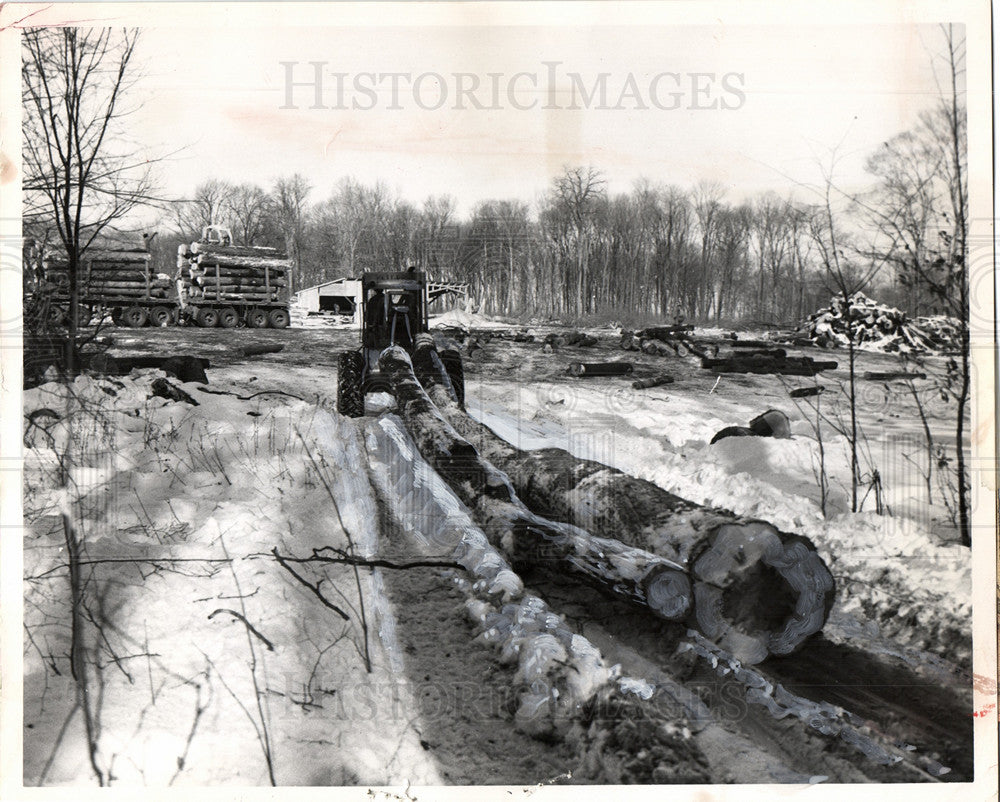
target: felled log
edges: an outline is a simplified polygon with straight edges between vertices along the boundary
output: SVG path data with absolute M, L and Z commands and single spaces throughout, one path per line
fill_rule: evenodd
M 927 378 L 926 374 L 921 372 L 912 372 L 898 371 L 896 372 L 865 372 L 862 377 L 867 380 L 886 381 L 917 379 L 921 380 Z
M 647 389 L 673 383 L 674 379 L 671 375 L 665 374 L 635 381 L 632 384 L 633 389 Z
M 817 385 L 812 387 L 806 387 L 794 389 L 789 392 L 789 396 L 793 398 L 801 398 L 815 396 L 825 391 L 824 385 Z
M 736 340 L 729 343 L 730 347 L 739 349 L 742 348 L 762 348 L 766 349 L 774 346 L 773 341 L 747 339 L 749 340 Z
M 668 620 L 681 620 L 690 609 L 690 583 L 682 567 L 668 560 L 608 538 L 595 538 L 575 526 L 551 521 L 531 512 L 518 497 L 507 476 L 482 457 L 441 415 L 415 376 L 413 366 L 406 351 L 396 345 L 385 350 L 379 358 L 380 369 L 388 377 L 397 400 L 397 409 L 421 454 L 469 508 L 493 545 L 505 551 L 515 565 L 527 563 L 543 571 L 562 573 L 569 570 L 582 581 L 641 606 Z M 443 383 L 448 375 L 432 347 L 422 351 L 425 358 L 423 370 L 439 372 Z
M 750 421 L 749 426 L 757 435 L 782 439 L 791 438 L 790 422 L 786 414 L 778 410 L 770 409 Z
M 592 347 L 597 344 L 597 338 L 591 335 L 581 332 L 573 331 L 563 335 L 561 339 L 563 344 L 567 346 Z
M 722 429 L 713 436 L 710 442 L 710 446 L 723 439 L 734 437 L 755 437 L 759 435 L 750 428 L 742 426 L 729 426 Z
M 641 338 L 647 338 L 660 339 L 664 341 L 676 338 L 689 332 L 693 332 L 695 328 L 693 325 L 672 325 L 670 326 L 647 327 L 639 331 L 638 334 Z
M 641 349 L 641 339 L 634 333 L 630 331 L 623 331 L 619 340 L 619 345 L 622 350 L 631 351 L 636 351 Z
M 252 344 L 244 346 L 240 349 L 240 353 L 246 357 L 280 352 L 284 349 L 284 344 Z
M 808 357 L 789 357 L 781 358 L 765 356 L 735 356 L 731 357 L 719 358 L 702 357 L 702 367 L 718 373 L 750 373 L 812 376 L 821 371 L 836 369 L 838 363 L 833 361 L 815 361 Z
M 208 243 L 196 242 L 191 244 L 190 251 L 196 254 L 209 254 L 231 256 L 262 256 L 270 258 L 285 258 L 285 254 L 275 248 L 260 246 L 223 245 L 215 243 Z
M 808 538 L 780 531 L 768 523 L 690 502 L 655 485 L 599 463 L 578 458 L 558 448 L 527 451 L 517 449 L 468 416 L 448 393 L 444 383 L 430 374 L 425 378 L 432 403 L 464 439 L 472 443 L 482 457 L 503 470 L 521 499 L 534 513 L 577 525 L 596 536 L 617 539 L 633 547 L 659 555 L 688 568 L 695 600 L 689 623 L 745 663 L 756 663 L 771 655 L 791 654 L 823 627 L 834 598 L 834 579 Z
M 172 401 L 188 403 L 194 406 L 199 406 L 198 402 L 182 389 L 174 385 L 164 378 L 156 378 L 151 384 L 151 397 L 162 397 Z
M 239 268 L 257 268 L 286 269 L 290 266 L 288 260 L 282 257 L 267 257 L 259 255 L 233 255 L 218 253 L 199 255 L 197 262 L 204 267 L 225 266 Z
M 677 350 L 676 346 L 672 346 L 659 340 L 653 339 L 640 340 L 639 350 L 648 355 L 669 356 L 677 354 Z
M 610 376 L 620 376 L 632 373 L 633 369 L 633 365 L 628 362 L 586 363 L 574 362 L 569 365 L 567 370 L 571 375 L 579 377 Z

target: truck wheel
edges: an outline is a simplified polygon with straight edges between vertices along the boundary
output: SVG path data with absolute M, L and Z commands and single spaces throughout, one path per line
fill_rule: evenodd
M 279 309 L 270 310 L 268 317 L 270 325 L 275 328 L 287 328 L 291 320 L 288 313 L 285 309 Z
M 363 357 L 359 351 L 350 351 L 340 353 L 338 363 L 338 378 L 337 409 L 339 413 L 348 417 L 356 418 L 364 416 L 364 394 L 362 389 L 363 371 Z
M 456 394 L 459 405 L 464 408 L 465 395 L 464 374 L 464 369 L 461 356 L 459 352 L 453 349 L 447 349 L 440 352 L 439 355 L 454 389 Z
M 122 312 L 123 310 L 119 307 L 112 307 L 110 311 L 111 319 L 114 325 L 119 326 L 123 326 L 122 317 Z
M 143 327 L 147 322 L 148 318 L 148 314 L 145 308 L 137 306 L 132 306 L 123 310 L 121 314 L 121 321 L 126 327 L 135 328 Z
M 235 328 L 239 322 L 239 316 L 236 310 L 232 307 L 223 309 L 218 312 L 218 325 L 224 328 Z
M 265 328 L 268 324 L 268 315 L 266 311 L 267 310 L 255 308 L 249 311 L 246 316 L 246 322 L 249 327 L 256 328 Z
M 198 326 L 205 328 L 215 327 L 218 323 L 219 317 L 215 309 L 208 307 L 202 307 L 197 310 L 194 316 L 195 321 Z
M 159 327 L 165 327 L 170 325 L 172 321 L 172 311 L 168 308 L 164 306 L 154 306 L 149 312 L 149 321 L 152 326 Z

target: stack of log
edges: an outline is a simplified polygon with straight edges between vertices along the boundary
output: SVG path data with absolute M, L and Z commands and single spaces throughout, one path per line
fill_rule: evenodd
M 81 298 L 87 297 L 141 299 L 169 297 L 171 288 L 170 275 L 151 272 L 151 254 L 145 249 L 132 246 L 108 244 L 99 248 L 88 248 L 81 256 L 78 274 L 78 285 Z M 43 266 L 46 280 L 54 287 L 57 293 L 69 291 L 69 260 L 64 250 L 51 250 L 43 254 Z
M 833 600 L 834 580 L 809 539 L 779 530 L 767 523 L 686 501 L 646 481 L 637 479 L 600 463 L 580 459 L 560 449 L 519 450 L 467 415 L 456 400 L 432 345 L 421 344 L 414 350 L 413 373 L 405 352 L 389 348 L 379 360 L 394 389 L 399 412 L 422 454 L 468 505 L 479 509 L 490 537 L 518 562 L 545 563 L 540 557 L 550 549 L 548 568 L 556 572 L 571 564 L 580 575 L 631 598 L 670 619 L 684 608 L 680 567 L 690 581 L 693 603 L 685 620 L 746 664 L 793 652 L 823 627 Z M 557 532 L 565 525 L 573 526 L 577 536 L 567 539 Z M 587 564 L 572 555 L 590 555 Z M 655 592 L 648 581 L 656 576 Z
M 818 310 L 807 318 L 791 338 L 792 343 L 803 340 L 822 347 L 848 346 L 852 339 L 855 346 L 886 352 L 939 352 L 961 349 L 961 323 L 953 318 L 942 316 L 925 317 L 910 321 L 902 310 L 879 303 L 859 292 L 851 296 L 849 305 L 842 296 L 835 296 L 828 307 Z
M 177 278 L 188 299 L 218 302 L 267 303 L 281 301 L 291 263 L 284 253 L 274 248 L 251 246 L 224 245 L 215 243 L 194 242 L 189 245 L 178 246 Z
M 695 326 L 687 325 L 672 325 L 668 326 L 648 327 L 638 331 L 623 330 L 620 337 L 619 344 L 622 349 L 628 351 L 638 351 L 655 356 L 688 356 L 693 354 L 702 357 L 707 357 L 718 353 L 718 345 L 695 339 L 691 336 Z

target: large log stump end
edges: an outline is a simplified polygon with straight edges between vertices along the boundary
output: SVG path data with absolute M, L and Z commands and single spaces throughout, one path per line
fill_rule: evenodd
M 709 537 L 707 546 L 694 561 L 692 568 L 694 580 L 694 618 L 699 629 L 744 663 L 755 664 L 772 655 L 786 655 L 796 650 L 825 624 L 833 594 L 833 579 L 822 560 L 803 538 L 782 534 L 765 522 L 723 524 Z

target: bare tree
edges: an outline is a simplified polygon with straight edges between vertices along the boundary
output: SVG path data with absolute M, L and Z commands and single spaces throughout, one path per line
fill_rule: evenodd
M 66 347 L 66 371 L 75 371 L 75 348 L 79 326 L 79 281 L 81 260 L 89 247 L 118 221 L 122 220 L 138 205 L 151 200 L 150 159 L 127 143 L 125 120 L 135 110 L 124 105 L 133 80 L 137 30 L 66 28 L 25 29 L 23 36 L 22 76 L 24 191 L 24 215 L 27 225 L 52 230 L 66 252 L 68 262 L 69 328 Z
M 943 48 L 937 59 L 944 64 L 945 74 L 938 105 L 923 114 L 917 127 L 892 139 L 868 161 L 868 169 L 881 179 L 874 192 L 856 200 L 877 236 L 868 250 L 871 254 L 894 265 L 898 279 L 910 292 L 914 310 L 946 314 L 955 320 L 961 338 L 958 359 L 949 359 L 947 376 L 938 389 L 956 402 L 955 432 L 957 503 L 961 542 L 971 544 L 969 525 L 969 488 L 965 452 L 965 429 L 970 390 L 970 348 L 969 325 L 967 126 L 965 100 L 965 42 L 952 25 L 942 26 Z
M 203 228 L 212 225 L 224 225 L 228 223 L 228 212 L 230 199 L 234 189 L 232 185 L 223 181 L 212 179 L 201 184 L 197 187 L 192 198 L 176 201 L 173 206 L 178 230 L 187 238 L 198 238 Z
M 302 256 L 307 218 L 306 200 L 312 188 L 304 177 L 298 173 L 290 177 L 278 179 L 271 193 L 271 210 L 276 222 L 284 237 L 286 250 L 293 263 L 292 280 L 289 290 L 297 289 L 301 285 L 302 277 Z

